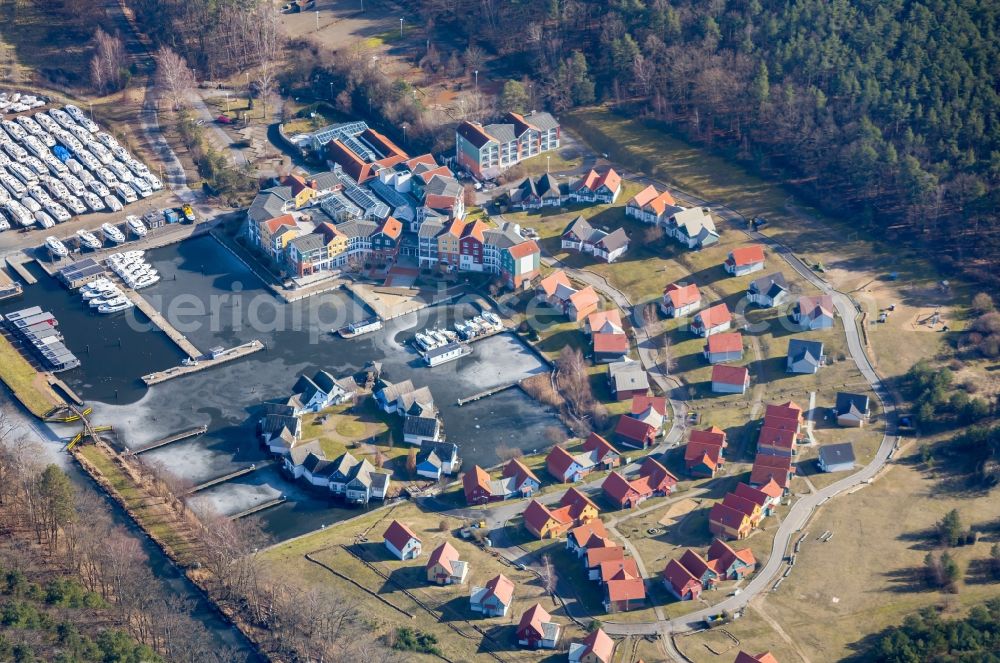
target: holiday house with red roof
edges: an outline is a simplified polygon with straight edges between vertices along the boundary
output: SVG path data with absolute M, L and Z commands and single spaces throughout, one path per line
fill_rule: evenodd
M 653 496 L 653 492 L 648 483 L 647 479 L 643 477 L 630 481 L 617 472 L 611 472 L 602 483 L 602 489 L 607 500 L 620 509 L 628 509 L 636 507 L 647 499 Z
M 597 628 L 579 643 L 574 642 L 570 646 L 568 654 L 568 663 L 612 663 L 615 644 L 613 639 L 604 632 L 602 628 Z
M 703 587 L 701 581 L 677 560 L 671 559 L 664 568 L 661 574 L 664 584 L 669 591 L 681 601 L 696 600 L 700 597 Z
M 461 584 L 465 582 L 469 569 L 468 563 L 460 560 L 458 551 L 448 542 L 444 542 L 430 554 L 426 567 L 427 578 L 428 582 L 440 585 Z
M 743 346 L 742 337 L 739 331 L 733 331 L 731 332 L 723 332 L 709 336 L 704 347 L 704 355 L 710 364 L 714 364 L 738 361 L 742 359 L 743 353 Z
M 612 167 L 599 172 L 593 168 L 580 179 L 571 185 L 569 197 L 577 202 L 585 202 L 611 204 L 616 200 L 621 191 L 621 177 Z
M 660 305 L 661 310 L 667 317 L 676 318 L 688 315 L 696 311 L 701 307 L 702 299 L 699 289 L 695 283 L 682 284 L 672 283 L 665 288 Z
M 731 394 L 736 393 L 743 394 L 749 386 L 750 382 L 749 372 L 747 368 L 742 366 L 732 366 L 721 364 L 717 364 L 712 367 L 711 380 L 711 391 L 714 393 L 726 393 Z
M 753 528 L 750 518 L 741 511 L 720 502 L 713 505 L 709 513 L 709 529 L 716 537 L 742 540 L 748 536 Z
M 642 222 L 653 225 L 664 223 L 669 215 L 680 209 L 672 195 L 667 191 L 659 192 L 653 185 L 649 185 L 633 197 L 626 205 L 625 214 Z
M 584 451 L 589 452 L 594 466 L 603 469 L 611 469 L 620 465 L 621 459 L 621 454 L 613 445 L 600 435 L 592 432 L 585 441 L 583 445 Z
M 647 457 L 640 468 L 639 476 L 645 480 L 655 496 L 669 496 L 674 490 L 679 480 L 660 463 L 651 457 Z
M 723 302 L 702 310 L 695 314 L 690 325 L 691 332 L 699 336 L 707 337 L 730 329 L 732 322 L 732 316 L 727 305 Z
M 540 604 L 536 603 L 522 615 L 516 631 L 517 640 L 519 645 L 530 649 L 555 649 L 562 634 L 562 626 L 554 621 L 551 616 Z
M 383 534 L 385 548 L 399 560 L 417 559 L 421 552 L 421 541 L 409 527 L 394 519 Z
M 747 245 L 733 250 L 729 254 L 723 265 L 726 271 L 735 276 L 741 276 L 765 269 L 765 259 L 764 250 L 762 245 Z
M 723 449 L 728 446 L 726 433 L 717 427 L 713 426 L 703 430 L 692 430 L 690 434 L 684 457 L 687 471 L 693 476 L 714 477 L 716 472 L 724 465 L 724 454 Z
M 514 584 L 501 573 L 490 580 L 482 587 L 473 587 L 470 596 L 470 609 L 474 612 L 482 613 L 484 617 L 501 617 L 506 616 L 513 601 Z

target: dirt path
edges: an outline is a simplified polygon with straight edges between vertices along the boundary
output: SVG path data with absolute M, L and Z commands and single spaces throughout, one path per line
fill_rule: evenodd
M 812 663 L 812 661 L 801 647 L 784 630 L 779 623 L 766 612 L 763 607 L 763 601 L 750 603 L 750 606 L 779 636 L 786 643 L 795 650 L 803 663 Z

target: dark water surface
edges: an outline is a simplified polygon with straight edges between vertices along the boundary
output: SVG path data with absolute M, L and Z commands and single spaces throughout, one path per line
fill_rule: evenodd
M 337 376 L 355 373 L 369 360 L 382 361 L 387 379 L 430 386 L 450 440 L 458 444 L 466 466 L 495 464 L 498 444 L 537 451 L 547 446 L 544 429 L 560 425 L 557 417 L 515 388 L 459 408 L 455 400 L 545 370 L 541 361 L 512 335 L 504 334 L 476 343 L 473 355 L 433 369 L 424 367 L 407 343 L 416 330 L 444 326 L 475 311 L 471 304 L 434 307 L 390 322 L 380 331 L 351 341 L 338 338 L 329 331 L 369 315 L 347 292 L 335 291 L 290 304 L 279 303 L 243 264 L 209 236 L 149 252 L 146 257 L 161 274 L 161 281 L 142 294 L 201 350 L 261 340 L 267 349 L 240 360 L 146 389 L 139 378 L 144 374 L 178 365 L 185 355 L 138 311 L 107 317 L 93 313 L 79 297 L 43 275 L 18 301 L 0 304 L 0 313 L 38 304 L 57 316 L 68 347 L 80 357 L 83 366 L 60 376 L 95 407 L 95 422 L 114 424 L 122 442 L 135 450 L 185 428 L 207 424 L 207 435 L 158 449 L 143 455 L 194 485 L 267 458 L 255 439 L 256 408 L 262 400 L 287 397 L 298 375 L 322 368 Z M 195 503 L 233 514 L 284 494 L 288 502 L 259 514 L 268 532 L 278 540 L 306 532 L 358 513 L 288 480 L 272 466 L 198 493 Z

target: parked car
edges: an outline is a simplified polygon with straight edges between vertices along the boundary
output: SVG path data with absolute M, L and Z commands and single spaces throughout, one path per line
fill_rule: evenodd
M 232 119 L 226 115 L 220 115 L 216 118 L 216 122 L 220 124 L 227 125 L 234 123 Z

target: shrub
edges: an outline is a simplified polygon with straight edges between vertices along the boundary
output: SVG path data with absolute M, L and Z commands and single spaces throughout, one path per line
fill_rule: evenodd
M 437 644 L 437 638 L 433 634 L 427 633 L 408 627 L 399 627 L 395 633 L 395 641 L 392 648 L 402 651 L 409 651 L 440 656 L 441 652 Z

